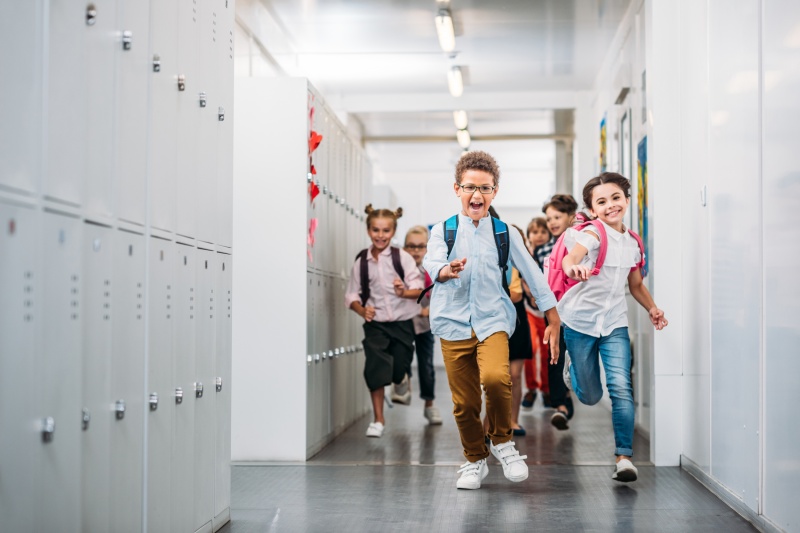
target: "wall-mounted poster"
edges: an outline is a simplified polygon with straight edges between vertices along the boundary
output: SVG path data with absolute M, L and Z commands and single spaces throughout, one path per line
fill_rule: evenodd
M 647 261 L 642 273 L 645 278 L 649 270 L 649 262 L 651 258 L 649 250 L 648 195 L 647 145 L 646 135 L 639 143 L 637 148 L 638 168 L 638 177 L 637 181 L 638 189 L 637 199 L 638 213 L 638 232 L 643 242 Z
M 604 116 L 600 124 L 600 149 L 599 158 L 600 172 L 606 172 L 608 163 L 607 146 L 607 132 L 606 117 Z

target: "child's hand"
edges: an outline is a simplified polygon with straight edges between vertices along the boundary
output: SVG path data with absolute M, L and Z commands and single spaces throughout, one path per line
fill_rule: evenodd
M 460 278 L 459 273 L 464 270 L 467 259 L 463 258 L 454 260 L 445 267 L 441 269 L 438 278 L 439 281 L 444 282 L 453 279 Z
M 363 315 L 362 315 L 366 322 L 370 322 L 374 319 L 375 315 L 375 308 L 371 306 L 368 306 L 364 308 L 364 310 Z
M 421 309 L 420 316 L 425 317 L 429 317 L 430 315 L 430 308 L 428 307 L 424 307 Z
M 577 281 L 587 281 L 591 273 L 591 269 L 584 265 L 576 264 L 571 267 L 564 273 L 570 278 Z
M 403 295 L 405 291 L 405 286 L 402 280 L 398 278 L 395 278 L 393 284 L 394 289 L 395 293 L 398 297 L 403 297 Z
M 649 310 L 649 315 L 650 319 L 656 330 L 661 330 L 669 324 L 665 316 L 663 311 L 656 307 L 654 307 Z

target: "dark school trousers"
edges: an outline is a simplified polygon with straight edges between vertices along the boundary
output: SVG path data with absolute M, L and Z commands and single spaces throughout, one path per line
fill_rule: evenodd
M 393 383 L 401 383 L 413 359 L 415 334 L 412 319 L 403 321 L 389 322 L 365 322 L 363 325 L 365 336 L 363 343 L 365 354 L 364 378 L 370 391 L 374 391 Z

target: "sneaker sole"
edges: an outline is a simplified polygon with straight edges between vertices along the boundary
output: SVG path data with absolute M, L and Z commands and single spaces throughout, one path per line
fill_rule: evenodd
M 638 477 L 636 471 L 632 470 L 621 470 L 623 471 L 616 472 L 612 475 L 612 479 L 619 482 L 631 482 L 636 481 Z
M 567 419 L 566 415 L 562 414 L 554 414 L 551 418 L 551 424 L 559 430 L 566 430 L 569 428 Z
M 482 471 L 480 479 L 476 485 L 464 486 L 459 486 L 457 481 L 457 489 L 462 490 L 476 490 L 480 488 L 482 482 L 488 475 L 488 464 Z

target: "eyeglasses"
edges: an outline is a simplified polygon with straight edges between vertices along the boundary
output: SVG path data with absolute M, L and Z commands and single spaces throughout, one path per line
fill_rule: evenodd
M 458 186 L 466 193 L 470 194 L 474 194 L 478 189 L 481 194 L 491 194 L 496 188 L 496 186 L 485 185 L 479 186 L 474 185 L 470 184 L 464 185 L 459 184 Z
M 410 244 L 406 244 L 405 247 L 406 249 L 415 250 L 423 250 L 427 248 L 427 245 L 425 244 L 414 245 Z

